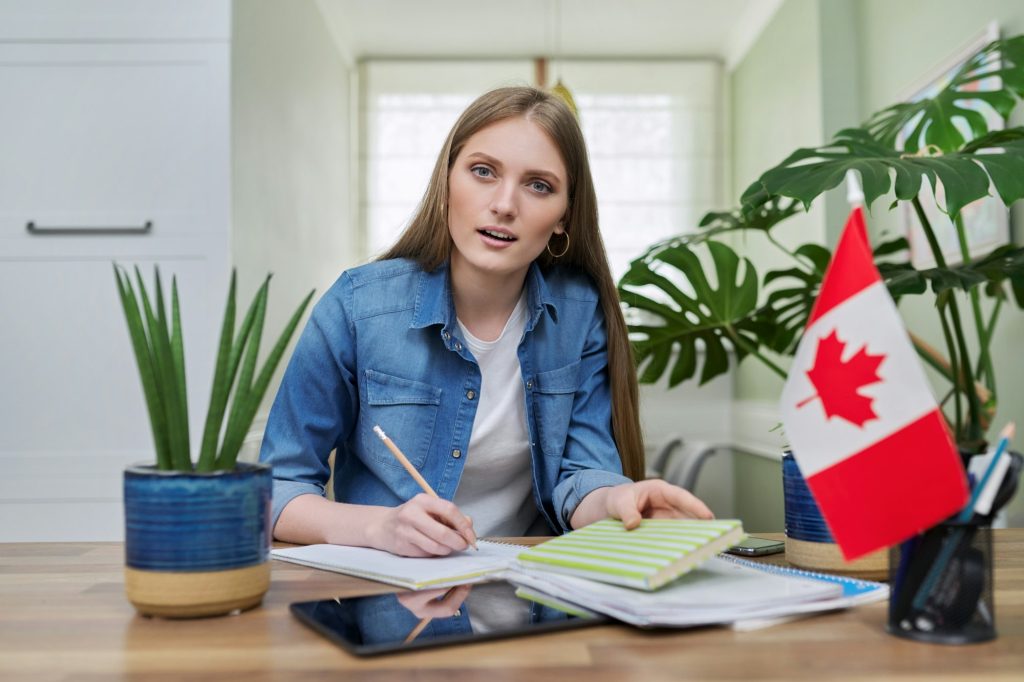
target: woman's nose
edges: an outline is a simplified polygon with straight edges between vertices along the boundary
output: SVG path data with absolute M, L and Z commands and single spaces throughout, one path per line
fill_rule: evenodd
M 507 182 L 500 182 L 495 188 L 492 196 L 491 205 L 491 209 L 494 214 L 511 217 L 516 217 L 518 212 L 515 193 L 516 189 L 515 183 Z

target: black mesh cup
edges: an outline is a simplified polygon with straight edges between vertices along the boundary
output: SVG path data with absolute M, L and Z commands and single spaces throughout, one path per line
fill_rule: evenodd
M 890 599 L 887 629 L 893 635 L 921 641 L 946 644 L 963 644 L 987 641 L 996 637 L 992 574 L 992 536 L 989 518 L 974 522 L 947 521 L 891 549 L 890 558 Z

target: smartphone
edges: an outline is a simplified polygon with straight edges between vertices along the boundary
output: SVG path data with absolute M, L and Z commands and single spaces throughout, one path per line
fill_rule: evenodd
M 728 553 L 744 556 L 761 556 L 779 553 L 784 551 L 785 547 L 785 542 L 780 540 L 772 540 L 754 537 L 749 537 L 727 550 Z

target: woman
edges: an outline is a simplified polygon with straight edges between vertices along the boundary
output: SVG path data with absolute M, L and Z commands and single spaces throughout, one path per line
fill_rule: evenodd
M 369 546 L 408 556 L 442 555 L 465 549 L 477 536 L 564 532 L 612 515 L 634 528 L 642 517 L 712 517 L 706 506 L 688 492 L 659 480 L 643 480 L 643 452 L 638 417 L 636 380 L 625 327 L 598 228 L 596 200 L 583 139 L 576 118 L 559 98 L 532 87 L 501 88 L 481 96 L 461 115 L 444 143 L 421 206 L 400 239 L 379 261 L 345 272 L 316 306 L 296 348 L 269 417 L 261 458 L 274 466 L 274 536 L 281 541 Z M 425 496 L 372 431 L 379 424 L 441 497 Z M 336 449 L 334 503 L 324 498 L 330 450 Z

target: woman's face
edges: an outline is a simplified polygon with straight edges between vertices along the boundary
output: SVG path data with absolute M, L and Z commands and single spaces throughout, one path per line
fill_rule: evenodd
M 545 248 L 552 233 L 563 234 L 562 220 L 568 207 L 567 171 L 558 148 L 540 127 L 524 117 L 515 117 L 491 124 L 478 131 L 465 142 L 449 173 L 449 197 L 448 214 L 449 228 L 455 247 L 452 254 L 452 269 L 470 269 L 481 275 L 524 275 L 530 264 Z

